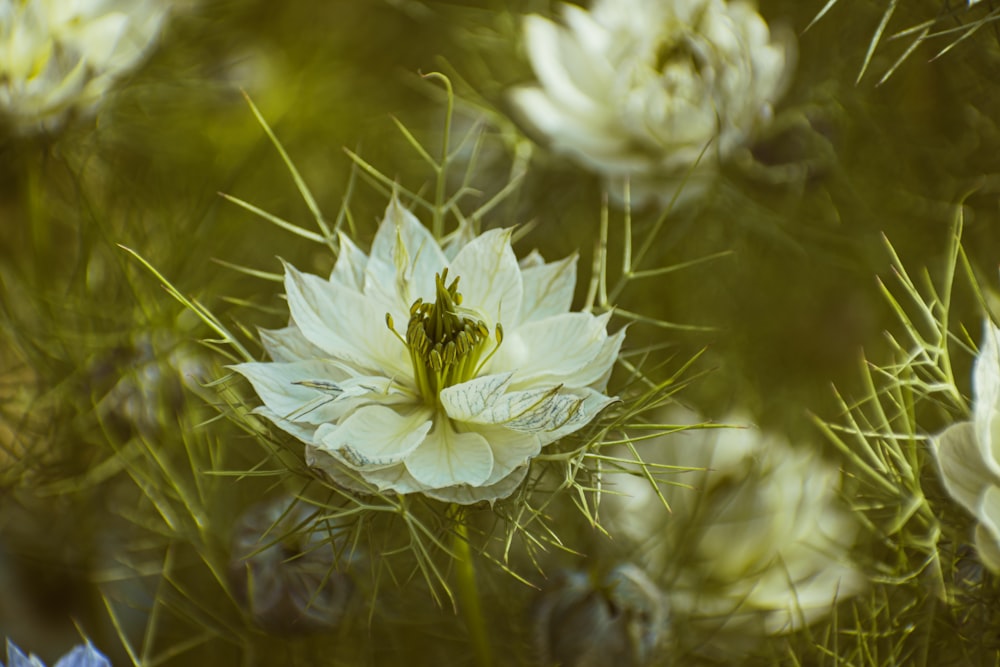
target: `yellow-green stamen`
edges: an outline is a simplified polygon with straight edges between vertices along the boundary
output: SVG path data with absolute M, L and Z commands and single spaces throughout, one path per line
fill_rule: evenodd
M 417 387 L 427 404 L 436 405 L 440 391 L 447 387 L 473 379 L 482 366 L 480 360 L 487 345 L 489 330 L 484 322 L 465 316 L 457 311 L 463 299 L 457 290 L 459 278 L 455 278 L 450 285 L 446 284 L 448 273 L 446 269 L 436 276 L 436 294 L 434 303 L 424 303 L 422 299 L 416 300 L 411 307 L 404 343 L 409 350 Z M 391 318 L 387 314 L 387 324 L 394 331 Z M 501 338 L 498 324 L 497 341 Z

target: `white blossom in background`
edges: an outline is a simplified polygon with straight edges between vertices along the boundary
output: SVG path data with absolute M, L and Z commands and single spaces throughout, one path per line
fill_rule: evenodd
M 648 572 L 659 576 L 675 616 L 707 630 L 749 635 L 788 633 L 818 620 L 830 613 L 837 601 L 858 593 L 867 580 L 848 558 L 859 529 L 857 520 L 839 501 L 840 471 L 810 450 L 790 446 L 787 442 L 754 429 L 712 429 L 676 433 L 656 443 L 656 453 L 644 448 L 644 457 L 657 463 L 695 469 L 670 475 L 659 487 L 672 510 L 669 514 L 645 478 L 627 477 L 618 480 L 613 490 L 625 496 L 608 496 L 610 529 L 635 543 Z M 737 414 L 726 423 L 746 423 Z
M 1000 329 L 987 321 L 984 327 L 983 341 L 973 369 L 973 421 L 954 424 L 932 440 L 932 444 L 942 480 L 948 493 L 978 520 L 975 533 L 975 542 L 981 561 L 993 571 L 1000 573 L 1000 346 L 998 340 Z
M 142 62 L 153 46 L 164 24 L 169 6 L 167 0 L 0 0 L 0 119 L 5 118 L 18 133 L 57 128 L 72 111 L 85 114 L 91 112 L 116 80 Z
M 776 38 L 750 2 L 715 0 L 596 0 L 590 12 L 571 4 L 563 5 L 563 26 L 535 14 L 525 18 L 524 28 L 528 54 L 540 84 L 513 90 L 512 101 L 522 117 L 552 148 L 605 177 L 612 194 L 621 199 L 624 182 L 629 181 L 633 204 L 656 198 L 663 204 L 693 200 L 704 193 L 713 180 L 719 164 L 750 144 L 758 128 L 772 119 L 773 108 L 787 86 L 796 54 L 792 38 Z
M 576 281 L 576 256 L 546 264 L 536 252 L 519 263 L 511 247 L 510 230 L 497 229 L 443 246 L 393 198 L 367 255 L 341 235 L 339 256 L 329 280 L 285 266 L 285 285 L 292 323 L 285 329 L 261 332 L 272 362 L 240 364 L 234 368 L 249 379 L 264 404 L 257 411 L 307 444 L 308 458 L 344 487 L 362 492 L 376 489 L 403 494 L 419 492 L 438 499 L 466 504 L 509 496 L 525 476 L 529 462 L 545 446 L 582 428 L 614 400 L 603 392 L 625 334 L 607 335 L 608 317 L 569 311 Z

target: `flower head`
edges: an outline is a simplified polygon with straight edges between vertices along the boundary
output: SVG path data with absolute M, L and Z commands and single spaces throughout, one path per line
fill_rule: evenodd
M 602 175 L 619 198 L 626 179 L 635 203 L 653 197 L 668 204 L 687 178 L 677 201 L 699 196 L 710 183 L 718 164 L 750 141 L 758 127 L 772 116 L 773 106 L 786 87 L 795 51 L 791 40 L 775 41 L 763 19 L 748 2 L 717 0 L 596 0 L 590 12 L 569 3 L 563 6 L 564 27 L 534 14 L 525 20 L 526 47 L 541 85 L 515 89 L 512 100 L 528 123 L 558 151 Z
M 560 572 L 553 580 L 551 586 L 541 593 L 533 609 L 532 637 L 539 664 L 548 665 L 559 664 L 568 667 L 585 667 L 591 665 L 618 665 L 636 667 L 654 663 L 660 656 L 669 634 L 669 615 L 665 595 L 639 567 L 626 563 L 615 567 L 598 582 L 586 573 L 575 571 Z
M 1000 572 L 1000 344 L 1000 329 L 987 321 L 984 326 L 983 342 L 975 362 L 973 374 L 973 418 L 971 422 L 962 422 L 951 426 L 934 438 L 932 450 L 936 456 L 941 477 L 949 494 L 977 518 L 975 541 L 982 562 L 994 572 Z
M 649 572 L 661 572 L 675 614 L 714 631 L 778 634 L 792 631 L 828 615 L 837 600 L 856 594 L 866 582 L 861 572 L 851 564 L 848 554 L 860 525 L 838 502 L 839 471 L 814 454 L 752 429 L 699 430 L 694 438 L 676 438 L 662 443 L 664 455 L 657 463 L 696 469 L 680 474 L 661 489 L 672 510 L 669 516 L 645 479 L 626 478 L 616 520 L 623 533 L 642 547 Z
M 92 644 L 87 642 L 73 648 L 70 652 L 60 658 L 54 667 L 110 667 L 110 661 L 102 654 L 94 648 Z M 44 663 L 34 655 L 26 655 L 8 639 L 7 644 L 7 667 L 45 667 Z M 0 663 L 0 667 L 4 664 Z
M 467 504 L 482 500 L 493 501 L 511 494 L 526 474 L 528 462 L 546 445 L 582 428 L 615 399 L 602 394 L 625 333 L 607 336 L 607 317 L 569 311 L 575 284 L 575 257 L 546 264 L 535 252 L 519 264 L 510 245 L 510 231 L 498 229 L 442 247 L 411 213 L 392 200 L 368 256 L 342 235 L 339 256 L 329 280 L 286 266 L 285 285 L 291 316 L 289 328 L 261 333 L 272 362 L 242 364 L 234 368 L 248 378 L 265 404 L 257 410 L 283 429 L 307 443 L 310 459 L 343 486 L 358 491 L 420 492 L 442 500 Z
M 255 623 L 264 630 L 278 634 L 295 634 L 328 630 L 339 625 L 354 590 L 354 580 L 344 571 L 358 559 L 357 554 L 338 554 L 335 548 L 345 534 L 324 522 L 313 522 L 316 509 L 287 495 L 253 505 L 239 518 L 232 538 L 231 557 L 228 575 L 235 596 L 247 609 Z
M 116 79 L 139 64 L 149 51 L 163 24 L 168 10 L 165 0 L 0 0 L 0 116 L 6 116 L 19 131 L 55 128 L 73 109 L 85 113 L 91 111 Z

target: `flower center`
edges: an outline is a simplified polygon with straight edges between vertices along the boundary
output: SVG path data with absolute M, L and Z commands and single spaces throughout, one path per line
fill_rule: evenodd
M 410 318 L 407 326 L 405 340 L 393 328 L 392 318 L 387 314 L 388 325 L 409 350 L 417 386 L 426 403 L 436 405 L 440 391 L 446 387 L 472 380 L 493 353 L 482 359 L 489 335 L 489 330 L 484 322 L 464 316 L 458 309 L 463 299 L 458 291 L 458 276 L 447 286 L 448 272 L 446 268 L 442 273 L 435 276 L 436 294 L 434 303 L 424 303 L 422 299 L 417 299 L 410 308 Z M 502 339 L 502 327 L 498 322 L 495 332 L 498 347 Z

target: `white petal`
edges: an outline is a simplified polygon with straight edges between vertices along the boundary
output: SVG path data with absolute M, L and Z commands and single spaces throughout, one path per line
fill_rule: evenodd
M 599 123 L 596 118 L 577 115 L 573 110 L 565 108 L 556 103 L 541 89 L 534 87 L 520 87 L 511 91 L 510 100 L 521 116 L 550 142 L 553 150 L 567 153 L 581 160 L 584 164 L 602 172 L 607 171 L 615 164 L 627 164 L 628 168 L 620 166 L 611 171 L 625 174 L 632 169 L 647 169 L 650 163 L 647 157 L 637 158 L 630 149 L 629 136 L 618 128 L 610 128 Z
M 505 373 L 478 377 L 470 381 L 446 388 L 440 392 L 440 400 L 450 418 L 463 422 L 487 423 L 478 421 L 478 417 L 502 399 L 510 383 L 512 373 Z
M 351 377 L 337 365 L 318 360 L 287 363 L 247 363 L 230 366 L 249 380 L 257 394 L 271 412 L 286 420 L 318 424 L 334 420 L 338 416 L 335 408 L 331 413 L 331 407 L 342 392 L 338 383 Z M 301 385 L 301 380 L 326 380 L 337 388 L 326 391 Z
M 339 253 L 329 281 L 338 283 L 345 287 L 359 292 L 363 291 L 366 267 L 368 263 L 368 256 L 358 248 L 348 236 L 342 233 L 338 233 L 339 243 Z
M 987 488 L 996 485 L 998 481 L 984 464 L 981 450 L 977 441 L 974 425 L 968 422 L 962 422 L 951 426 L 932 440 L 932 450 L 935 454 L 942 480 L 948 493 L 969 511 L 974 513 L 978 511 L 981 499 Z
M 313 444 L 317 426 L 306 422 L 294 422 L 272 411 L 266 405 L 254 408 L 253 413 L 265 417 L 276 426 L 292 436 L 309 445 Z
M 431 414 L 429 410 L 419 409 L 408 415 L 403 415 L 391 408 L 379 405 L 368 405 L 358 409 L 336 425 L 324 424 L 317 429 L 315 436 L 315 445 L 324 449 L 353 469 L 363 472 L 389 467 L 400 463 L 420 446 L 432 428 Z
M 535 72 L 546 91 L 562 107 L 577 110 L 579 114 L 589 115 L 599 113 L 598 101 L 581 91 L 566 68 L 568 61 L 587 60 L 586 56 L 570 32 L 547 19 L 537 15 L 529 15 L 524 22 L 524 36 L 532 66 Z
M 441 501 L 467 505 L 479 502 L 487 502 L 492 505 L 495 501 L 508 497 L 520 486 L 528 471 L 528 466 L 522 466 L 501 479 L 495 483 L 474 487 L 467 485 L 462 485 L 426 490 L 423 494 Z
M 981 560 L 993 571 L 1000 571 L 1000 563 L 996 558 L 997 552 L 1000 552 L 1000 487 L 990 486 L 983 495 L 981 504 L 976 515 L 980 519 L 982 531 L 977 531 L 976 537 Z
M 260 329 L 259 333 L 262 345 L 273 362 L 291 362 L 324 357 L 325 353 L 306 339 L 297 326 L 293 323 L 286 328 L 274 330 Z
M 306 447 L 306 460 L 308 465 L 316 467 L 328 474 L 333 481 L 342 487 L 351 491 L 370 494 L 376 491 L 383 492 L 394 492 L 402 494 L 426 491 L 426 487 L 417 483 L 401 464 L 381 469 L 362 472 L 351 469 L 324 450 L 314 447 Z
M 518 468 L 525 467 L 530 460 L 539 454 L 542 446 L 537 434 L 511 430 L 504 427 L 488 425 L 476 425 L 475 430 L 486 439 L 492 449 L 494 460 L 493 472 L 483 485 L 490 485 L 498 483 Z
M 593 363 L 601 352 L 608 337 L 606 327 L 608 316 L 596 317 L 588 313 L 566 313 L 527 323 L 510 332 L 506 332 L 502 342 L 486 368 L 488 373 L 514 372 L 514 387 L 523 388 L 540 384 L 564 384 L 575 387 L 589 385 L 605 374 L 613 359 L 601 359 L 601 365 Z
M 603 345 L 597 357 L 591 363 L 595 369 L 605 368 L 604 372 L 592 382 L 588 384 L 591 388 L 603 391 L 606 387 L 613 369 L 626 334 L 626 328 L 624 327 L 615 334 L 607 339 Z M 582 378 L 586 379 L 587 375 Z
M 578 430 L 587 424 L 606 406 L 617 400 L 586 388 L 563 392 L 559 386 L 506 393 L 500 393 L 507 384 L 504 380 L 505 376 L 485 376 L 442 390 L 440 400 L 449 417 L 457 421 L 478 424 L 491 424 L 514 430 L 537 434 L 543 446 Z
M 385 319 L 386 310 L 359 293 L 311 274 L 304 274 L 286 263 L 285 287 L 292 318 L 306 339 L 333 357 L 371 371 L 380 372 L 388 376 L 412 377 L 412 368 L 404 346 L 387 327 Z
M 510 243 L 511 229 L 493 229 L 482 234 L 460 250 L 449 268 L 449 280 L 459 276 L 458 292 L 463 296 L 463 306 L 483 314 L 491 328 L 498 322 L 512 321 L 520 315 L 522 295 L 521 271 Z
M 410 211 L 406 210 L 394 195 L 390 202 L 373 241 L 369 262 L 366 272 L 365 295 L 377 294 L 399 305 L 406 314 L 415 299 L 433 300 L 435 292 L 434 276 L 442 271 L 448 264 L 446 257 L 431 233 Z
M 523 294 L 519 324 L 567 312 L 571 306 L 576 283 L 576 270 L 578 257 L 575 253 L 561 261 L 525 267 L 525 261 L 521 262 L 522 272 Z
M 431 488 L 439 488 L 461 484 L 480 486 L 491 476 L 493 465 L 493 456 L 489 444 L 483 436 L 473 432 L 455 432 L 448 419 L 438 418 L 435 422 L 434 430 L 427 436 L 416 450 L 406 458 L 405 465 L 409 472 L 417 482 Z
M 982 450 L 984 462 L 994 474 L 1000 475 L 1000 345 L 997 340 L 1000 335 L 1000 330 L 987 320 L 984 325 L 983 343 L 975 362 L 973 374 L 974 411 L 974 420 L 978 442 Z
M 985 566 L 995 573 L 1000 573 L 1000 543 L 994 535 L 982 524 L 977 524 L 974 536 L 977 551 L 981 560 Z

